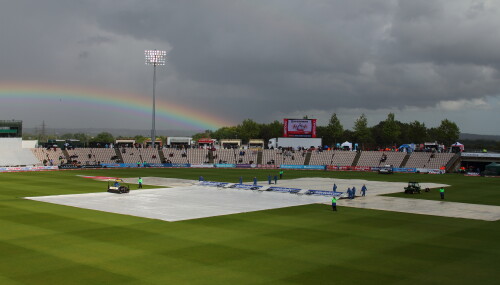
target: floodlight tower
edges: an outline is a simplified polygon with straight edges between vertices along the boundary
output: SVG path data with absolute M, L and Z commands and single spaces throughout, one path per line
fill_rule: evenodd
M 166 51 L 158 50 L 145 50 L 145 61 L 146 65 L 153 65 L 154 72 L 153 75 L 153 95 L 152 118 L 152 127 L 151 134 L 152 146 L 154 149 L 155 145 L 156 136 L 155 123 L 155 99 L 156 77 L 156 66 L 159 65 L 165 65 L 166 57 Z

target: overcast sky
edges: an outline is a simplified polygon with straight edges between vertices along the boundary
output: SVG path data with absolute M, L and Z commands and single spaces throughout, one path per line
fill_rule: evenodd
M 438 126 L 444 118 L 457 122 L 462 132 L 500 135 L 500 1 L 496 0 L 399 0 L 269 0 L 263 1 L 209 0 L 205 1 L 95 0 L 0 0 L 0 82 L 15 82 L 19 85 L 37 82 L 55 86 L 65 85 L 136 94 L 151 103 L 152 85 L 152 67 L 144 65 L 144 49 L 167 50 L 168 63 L 157 71 L 157 101 L 176 103 L 194 111 L 199 110 L 235 124 L 247 118 L 262 122 L 307 116 L 318 119 L 320 125 L 325 125 L 332 113 L 337 113 L 344 127 L 351 128 L 355 119 L 365 112 L 371 126 L 385 119 L 390 111 L 402 122 L 423 121 L 429 127 Z M 59 105 L 47 99 L 46 103 L 13 100 L 4 94 L 0 99 L 0 119 L 21 119 L 27 127 L 36 127 L 43 119 L 48 126 L 57 128 L 92 127 L 150 129 L 151 118 L 86 106 L 82 108 Z M 164 119 L 157 122 L 157 129 L 178 129 L 176 125 Z

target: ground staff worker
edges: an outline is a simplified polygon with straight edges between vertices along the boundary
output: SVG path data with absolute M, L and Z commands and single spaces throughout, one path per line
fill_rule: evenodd
M 139 185 L 139 189 L 143 189 L 142 188 L 143 179 L 140 177 L 139 176 L 138 183 Z
M 340 199 L 340 197 L 337 197 L 333 196 L 332 199 L 332 209 L 333 211 L 337 211 L 337 209 L 336 204 L 338 199 Z
M 445 190 L 444 187 L 442 187 L 438 190 L 440 191 L 440 196 L 443 201 L 444 199 Z

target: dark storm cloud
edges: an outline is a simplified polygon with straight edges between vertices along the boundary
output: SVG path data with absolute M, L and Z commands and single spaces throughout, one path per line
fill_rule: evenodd
M 498 66 L 500 62 L 500 53 L 497 47 L 500 43 L 500 34 L 496 26 L 499 24 L 499 5 L 492 1 L 459 1 L 455 2 L 433 1 L 401 1 L 394 18 L 391 35 L 394 40 L 390 50 L 393 54 L 386 58 L 410 62 L 415 61 L 421 62 L 426 61 L 433 62 L 437 64 L 492 65 Z M 490 2 L 487 8 L 485 2 Z
M 300 108 L 306 99 L 309 108 L 361 107 L 368 108 L 415 106 L 427 106 L 452 98 L 474 98 L 497 93 L 499 85 L 497 81 L 500 39 L 497 27 L 498 5 L 492 2 L 467 1 L 268 1 L 264 2 L 216 1 L 194 1 L 151 2 L 140 6 L 135 3 L 118 7 L 100 15 L 97 20 L 103 29 L 141 39 L 164 40 L 172 46 L 169 56 L 169 64 L 173 65 L 181 78 L 217 86 L 239 86 L 246 89 L 245 96 L 238 98 L 240 104 L 258 109 L 264 101 L 281 111 Z M 226 98 L 232 95 L 218 92 L 212 98 Z
M 150 71 L 143 65 L 143 49 L 168 49 L 168 64 L 158 72 L 159 99 L 166 98 L 194 108 L 203 108 L 213 113 L 225 114 L 236 122 L 249 118 L 275 119 L 274 113 L 284 114 L 312 110 L 329 113 L 341 108 L 377 109 L 436 106 L 439 102 L 460 99 L 470 100 L 499 95 L 500 41 L 500 1 L 474 0 L 423 1 L 407 0 L 338 0 L 202 1 L 57 1 L 5 1 L 0 12 L 0 23 L 11 28 L 1 30 L 2 44 L 0 76 L 40 78 L 119 88 L 150 94 Z M 31 64 L 28 68 L 17 63 L 21 54 Z

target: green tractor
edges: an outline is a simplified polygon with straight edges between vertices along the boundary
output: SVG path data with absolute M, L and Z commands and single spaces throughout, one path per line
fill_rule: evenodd
M 421 187 L 418 182 L 409 182 L 407 187 L 404 188 L 404 193 L 407 194 L 420 194 L 421 192 Z

